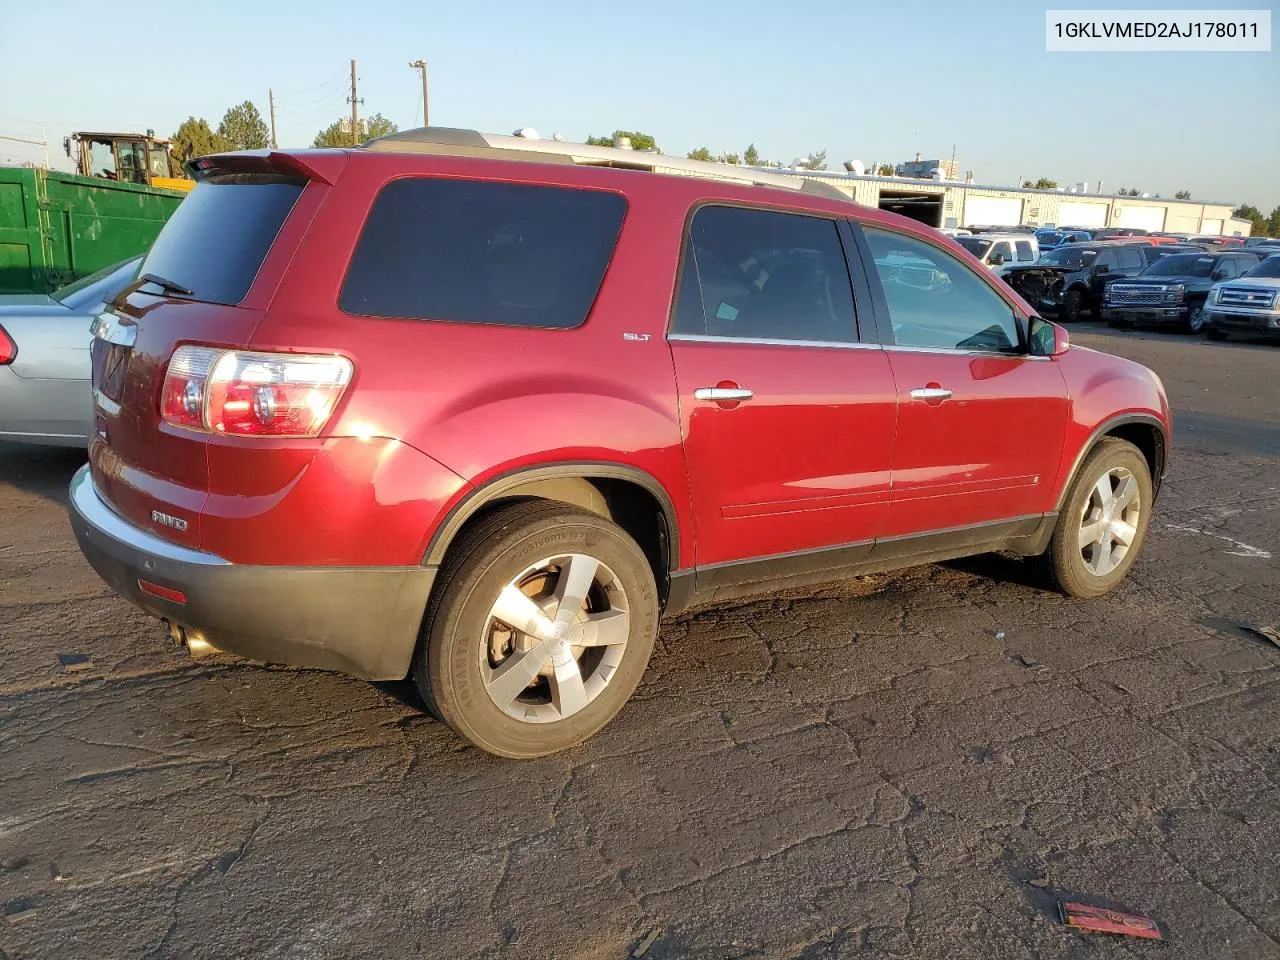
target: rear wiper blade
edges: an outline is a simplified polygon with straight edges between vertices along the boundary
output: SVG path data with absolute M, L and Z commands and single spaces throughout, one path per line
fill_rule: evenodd
M 168 292 L 188 296 L 193 295 L 193 291 L 175 282 L 153 273 L 141 274 L 141 279 L 159 286 Z

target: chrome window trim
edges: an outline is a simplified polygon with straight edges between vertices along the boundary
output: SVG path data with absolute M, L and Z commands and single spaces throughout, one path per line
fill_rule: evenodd
M 1051 357 L 1040 356 L 1022 352 L 1015 353 L 972 349 L 925 346 L 895 345 L 884 345 L 883 349 L 887 351 L 982 357 L 1005 359 L 1016 359 L 1040 361 L 1052 360 Z
M 699 334 L 668 333 L 667 340 L 672 341 L 707 343 L 724 343 L 775 346 L 792 346 L 843 349 L 865 349 L 884 350 L 885 346 L 878 343 L 832 341 L 797 340 L 774 338 L 760 338 L 734 337 Z

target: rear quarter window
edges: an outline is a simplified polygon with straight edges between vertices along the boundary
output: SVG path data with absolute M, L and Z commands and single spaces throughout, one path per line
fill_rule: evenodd
M 617 193 L 550 186 L 426 178 L 396 180 L 381 189 L 359 238 L 339 297 L 342 310 L 355 315 L 568 329 L 584 322 L 593 304 L 616 245 L 627 201 Z

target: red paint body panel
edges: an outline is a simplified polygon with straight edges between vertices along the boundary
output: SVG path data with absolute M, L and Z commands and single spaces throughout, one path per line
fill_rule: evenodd
M 1051 511 L 1081 448 L 1099 424 L 1118 413 L 1143 413 L 1168 425 L 1167 404 L 1156 380 L 1138 365 L 1077 348 L 1053 361 L 913 353 L 866 345 L 849 349 L 667 341 L 665 335 L 686 217 L 694 205 L 711 200 L 825 213 L 909 232 L 961 256 L 1025 317 L 1030 308 L 958 245 L 892 214 L 818 197 L 698 179 L 568 165 L 372 152 L 322 152 L 298 163 L 326 181 L 308 184 L 240 307 L 198 304 L 133 293 L 117 308 L 139 326 L 124 398 L 90 449 L 96 487 L 121 515 L 158 536 L 244 564 L 343 566 L 416 565 L 451 509 L 492 478 L 528 467 L 585 462 L 624 465 L 647 473 L 665 490 L 676 512 L 679 568 L 801 551 Z M 510 180 L 618 192 L 628 204 L 620 239 L 592 312 L 580 329 L 557 330 L 350 316 L 336 303 L 362 225 L 379 190 L 392 179 L 408 175 Z M 342 354 L 353 360 L 355 374 L 319 440 L 219 438 L 160 424 L 156 407 L 165 365 L 181 343 Z M 692 390 L 728 379 L 757 391 L 751 402 L 727 409 L 693 400 Z M 907 399 L 909 388 L 931 383 L 952 388 L 955 398 L 936 407 Z M 185 533 L 151 521 L 152 509 L 188 521 Z
M 678 381 L 700 565 L 874 540 L 880 534 L 889 497 L 897 400 L 888 360 L 883 349 L 851 349 L 676 340 L 672 342 Z M 729 408 L 693 398 L 697 387 L 714 387 L 727 378 L 754 391 L 753 399 Z
M 888 352 L 900 393 L 897 451 L 894 461 L 893 493 L 883 534 L 897 536 L 1045 513 L 1061 460 L 1068 413 L 1066 386 L 1056 364 L 1048 359 L 899 351 Z M 912 400 L 911 388 L 949 388 L 953 397 L 942 401 Z

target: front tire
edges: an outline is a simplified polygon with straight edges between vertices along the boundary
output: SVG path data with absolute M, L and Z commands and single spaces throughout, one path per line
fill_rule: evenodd
M 1204 306 L 1201 302 L 1189 305 L 1188 312 L 1185 323 L 1185 329 L 1187 333 L 1195 335 L 1201 333 L 1205 326 Z
M 1135 446 L 1117 438 L 1104 438 L 1085 459 L 1065 500 L 1048 550 L 1042 559 L 1052 584 L 1067 596 L 1084 598 L 1100 596 L 1114 588 L 1130 570 L 1145 541 L 1153 500 L 1153 485 L 1147 460 Z
M 580 744 L 608 723 L 631 696 L 645 671 L 657 633 L 660 607 L 653 572 L 642 550 L 626 532 L 603 517 L 557 503 L 534 500 L 499 509 L 474 525 L 450 553 L 437 585 L 414 666 L 414 678 L 430 710 L 468 741 L 491 754 L 518 759 L 540 757 Z
M 1081 292 L 1077 290 L 1073 290 L 1067 292 L 1064 298 L 1062 318 L 1064 322 L 1071 323 L 1079 322 L 1083 305 Z

